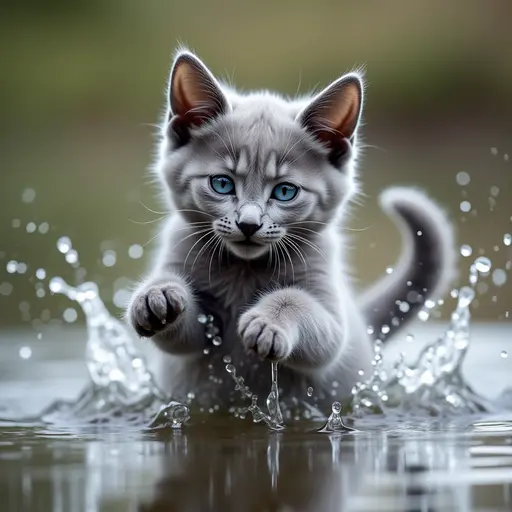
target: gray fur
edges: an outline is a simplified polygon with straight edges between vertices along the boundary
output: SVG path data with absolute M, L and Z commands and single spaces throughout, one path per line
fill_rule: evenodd
M 171 212 L 162 232 L 157 257 L 144 280 L 135 290 L 126 315 L 139 336 L 150 337 L 164 353 L 159 358 L 159 375 L 169 392 L 180 398 L 190 391 L 205 390 L 204 396 L 212 394 L 211 364 L 217 372 L 214 403 L 229 403 L 232 399 L 233 384 L 222 370 L 222 355 L 228 354 L 250 388 L 260 394 L 268 391 L 270 370 L 261 360 L 276 359 L 281 363 L 280 382 L 287 396 L 305 397 L 306 386 L 314 386 L 316 397 L 330 398 L 331 382 L 338 381 L 338 397 L 348 396 L 360 370 L 371 371 L 372 345 L 366 330 L 369 324 L 378 329 L 387 319 L 397 299 L 406 300 L 408 279 L 423 290 L 418 302 L 444 293 L 452 277 L 455 259 L 452 236 L 446 218 L 436 205 L 420 192 L 404 188 L 386 191 L 382 204 L 396 218 L 406 237 L 422 229 L 424 244 L 407 242 L 402 266 L 360 300 L 355 297 L 344 267 L 344 242 L 339 226 L 347 215 L 347 206 L 356 194 L 357 131 L 363 104 L 362 77 L 357 73 L 345 75 L 315 97 L 289 101 L 267 91 L 242 95 L 220 84 L 198 58 L 187 51 L 178 52 L 171 74 L 168 110 L 164 119 L 155 169 Z M 208 345 L 196 316 L 202 311 L 214 314 L 222 326 L 223 343 L 206 355 L 202 352 Z M 272 187 L 283 180 L 300 186 L 297 197 L 286 204 L 270 198 Z M 237 195 L 219 195 L 211 189 L 209 177 L 218 174 L 233 176 Z M 250 248 L 237 243 L 246 239 L 238 227 L 242 222 L 262 227 L 250 238 L 259 245 Z M 400 315 L 401 325 L 412 316 L 412 312 Z

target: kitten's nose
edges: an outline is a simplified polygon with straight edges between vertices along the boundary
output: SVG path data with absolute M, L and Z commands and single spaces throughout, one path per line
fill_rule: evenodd
M 247 222 L 242 222 L 238 223 L 237 221 L 236 225 L 244 235 L 248 238 L 249 238 L 257 232 L 262 226 L 262 224 L 259 224 Z

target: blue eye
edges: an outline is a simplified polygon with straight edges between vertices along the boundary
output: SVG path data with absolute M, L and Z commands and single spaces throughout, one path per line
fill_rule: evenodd
M 211 188 L 216 192 L 223 195 L 234 194 L 235 188 L 234 182 L 230 177 L 222 175 L 218 175 L 210 178 Z
M 297 186 L 290 183 L 285 182 L 275 186 L 272 192 L 271 197 L 279 201 L 289 201 L 295 198 L 299 190 Z

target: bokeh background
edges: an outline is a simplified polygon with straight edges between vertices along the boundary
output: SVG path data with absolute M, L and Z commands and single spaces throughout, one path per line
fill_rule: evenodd
M 48 276 L 61 275 L 72 282 L 79 277 L 96 281 L 110 309 L 120 315 L 128 284 L 141 275 L 150 254 L 163 206 L 158 203 L 146 169 L 152 158 L 153 136 L 164 100 L 164 87 L 173 50 L 180 41 L 194 49 L 216 74 L 243 88 L 272 88 L 287 94 L 302 93 L 321 86 L 357 65 L 366 64 L 368 83 L 364 135 L 366 148 L 361 171 L 366 195 L 352 222 L 351 254 L 361 288 L 393 265 L 401 247 L 398 232 L 377 206 L 378 192 L 392 184 L 408 184 L 426 189 L 447 210 L 457 227 L 459 243 L 471 246 L 472 256 L 461 258 L 461 282 L 465 282 L 468 266 L 478 254 L 491 258 L 494 271 L 479 284 L 475 316 L 483 320 L 505 319 L 512 300 L 512 276 L 503 284 L 511 265 L 512 248 L 504 243 L 504 234 L 512 232 L 512 108 L 510 91 L 512 86 L 512 3 L 507 0 L 416 0 L 359 1 L 331 0 L 280 2 L 261 0 L 256 2 L 224 1 L 91 0 L 79 2 L 26 0 L 2 2 L 0 40 L 2 68 L 0 83 L 0 326 L 81 321 L 67 300 L 47 293 Z M 68 235 L 79 254 L 80 269 L 73 269 L 56 249 L 56 240 Z M 461 201 L 469 201 L 470 211 L 461 211 Z M 454 302 L 440 309 L 445 317 Z

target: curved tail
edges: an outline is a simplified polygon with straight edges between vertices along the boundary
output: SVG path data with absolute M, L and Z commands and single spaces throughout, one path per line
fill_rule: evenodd
M 389 332 L 380 334 L 379 338 L 383 340 L 391 336 L 415 316 L 427 300 L 439 300 L 456 278 L 457 255 L 453 230 L 450 222 L 440 207 L 420 191 L 405 187 L 394 187 L 384 191 L 380 198 L 380 205 L 396 223 L 401 232 L 404 248 L 402 256 L 391 274 L 387 275 L 362 294 L 359 300 L 368 325 L 373 327 L 375 332 L 381 332 L 382 326 L 389 325 Z

